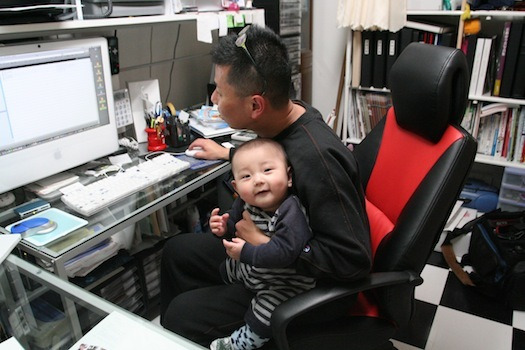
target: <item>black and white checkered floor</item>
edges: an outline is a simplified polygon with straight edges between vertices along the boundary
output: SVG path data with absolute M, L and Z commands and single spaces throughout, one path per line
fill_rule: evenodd
M 409 327 L 400 331 L 395 337 L 394 344 L 400 350 L 415 350 L 419 349 L 436 350 L 519 350 L 525 349 L 525 312 L 515 311 L 490 298 L 481 295 L 470 287 L 463 286 L 448 268 L 440 252 L 434 251 L 422 273 L 424 283 L 416 288 L 416 314 Z M 456 254 L 460 256 L 457 249 Z

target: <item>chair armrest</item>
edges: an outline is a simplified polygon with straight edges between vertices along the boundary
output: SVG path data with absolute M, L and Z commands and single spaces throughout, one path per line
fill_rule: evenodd
M 411 284 L 415 286 L 420 285 L 423 281 L 419 275 L 410 271 L 395 272 L 379 272 L 370 274 L 366 279 L 360 280 L 355 282 L 330 285 L 320 285 L 311 290 L 296 296 L 286 301 L 277 307 L 272 314 L 271 323 L 272 331 L 275 343 L 280 350 L 289 350 L 286 333 L 288 324 L 298 316 L 327 303 L 364 291 L 381 287 L 399 284 Z

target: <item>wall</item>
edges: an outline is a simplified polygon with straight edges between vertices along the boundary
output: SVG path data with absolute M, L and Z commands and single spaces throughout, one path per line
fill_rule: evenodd
M 335 108 L 341 72 L 346 44 L 347 30 L 338 28 L 336 18 L 338 1 L 312 1 L 313 20 L 312 27 L 312 50 L 313 54 L 312 83 L 312 105 L 318 109 L 321 113 L 325 117 Z
M 120 74 L 113 76 L 113 86 L 114 90 L 125 88 L 127 82 L 158 79 L 162 102 L 172 102 L 177 109 L 181 109 L 197 104 L 205 103 L 206 97 L 206 85 L 209 81 L 212 67 L 210 53 L 211 45 L 197 41 L 196 25 L 195 21 L 172 23 L 161 23 L 150 25 L 123 27 L 113 31 L 89 33 L 89 36 L 97 35 L 108 36 L 117 35 L 119 43 Z M 217 30 L 214 34 L 214 42 L 217 42 Z
M 119 75 L 120 84 L 123 88 L 126 82 L 153 79 L 158 79 L 163 102 L 171 101 L 178 108 L 183 108 L 206 101 L 206 84 L 209 83 L 212 64 L 210 54 L 211 45 L 197 41 L 196 25 L 194 21 L 175 23 L 162 23 L 151 26 L 132 27 L 117 30 L 117 37 L 119 38 L 121 71 Z

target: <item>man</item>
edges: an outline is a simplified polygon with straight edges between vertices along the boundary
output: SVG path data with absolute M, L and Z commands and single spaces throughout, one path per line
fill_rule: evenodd
M 251 26 L 237 35 L 224 36 L 212 51 L 212 59 L 215 65 L 215 82 L 217 87 L 211 99 L 217 105 L 222 118 L 233 128 L 252 130 L 262 137 L 272 138 L 283 145 L 293 170 L 292 192 L 297 196 L 306 210 L 313 237 L 304 248 L 295 266 L 297 272 L 321 280 L 356 280 L 368 275 L 371 265 L 371 258 L 368 223 L 364 206 L 364 194 L 360 183 L 356 161 L 351 153 L 324 122 L 319 112 L 302 102 L 290 100 L 291 72 L 286 49 L 278 36 L 269 29 Z M 169 240 L 164 247 L 161 271 L 161 322 L 164 327 L 207 347 L 213 339 L 226 336 L 245 323 L 244 314 L 254 294 L 240 284 L 224 285 L 219 275 L 219 265 L 227 257 L 221 240 L 209 233 L 178 235 Z M 229 159 L 229 151 L 211 140 L 197 139 L 189 148 L 203 148 L 195 156 L 208 159 Z M 265 242 L 266 237 L 257 229 L 246 212 L 243 219 L 236 226 L 237 236 L 254 245 Z M 337 307 L 341 316 L 348 307 Z M 336 316 L 331 312 L 325 312 L 326 316 Z M 313 318 L 320 320 L 318 314 Z

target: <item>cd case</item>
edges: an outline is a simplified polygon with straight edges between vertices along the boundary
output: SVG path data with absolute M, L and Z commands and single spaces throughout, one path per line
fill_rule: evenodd
M 56 222 L 57 226 L 53 231 L 43 234 L 37 234 L 23 239 L 23 240 L 36 246 L 43 246 L 64 236 L 88 224 L 88 221 L 85 220 L 68 213 L 56 208 L 50 208 L 50 209 L 43 211 L 7 226 L 5 230 L 11 231 L 11 228 L 16 225 L 27 220 L 40 217 L 49 219 L 50 220 Z

